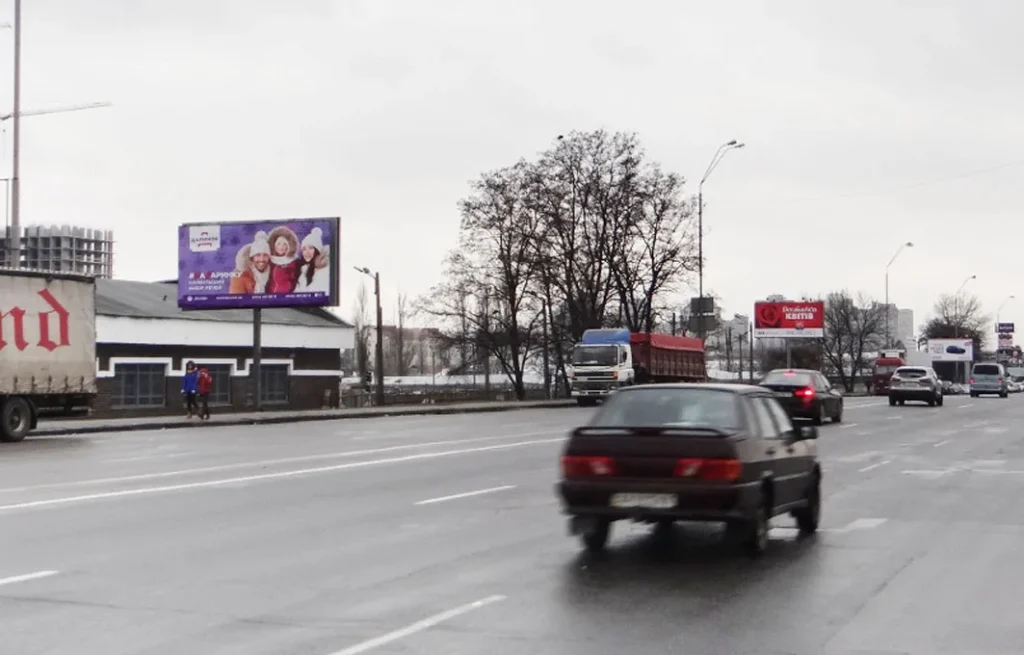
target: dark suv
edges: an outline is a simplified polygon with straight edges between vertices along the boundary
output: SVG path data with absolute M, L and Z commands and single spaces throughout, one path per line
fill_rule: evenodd
M 817 455 L 817 428 L 811 425 L 796 429 L 770 390 L 755 386 L 728 384 L 663 384 L 625 388 L 610 397 L 586 426 L 576 429 L 568 439 L 561 460 L 562 478 L 556 488 L 565 513 L 570 516 L 570 533 L 580 536 L 587 551 L 599 551 L 606 546 L 613 521 L 630 520 L 666 527 L 677 521 L 722 521 L 753 557 L 766 550 L 770 518 L 789 512 L 803 534 L 817 531 L 820 512 L 822 474 Z

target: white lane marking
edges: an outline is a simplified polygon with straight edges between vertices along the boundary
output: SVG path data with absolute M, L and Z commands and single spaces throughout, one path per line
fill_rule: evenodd
M 965 404 L 957 407 L 956 409 L 960 410 L 965 409 L 971 408 L 974 405 L 969 404 Z
M 448 445 L 478 443 L 507 439 L 558 434 L 564 432 L 560 430 L 528 433 L 510 434 L 464 439 L 445 440 L 350 451 L 239 463 L 189 469 L 182 469 L 161 472 L 87 480 L 8 488 L 0 488 L 0 493 L 9 493 L 78 486 L 104 484 L 112 484 L 218 472 L 249 468 L 258 468 L 277 465 L 361 456 L 421 448 Z
M 197 482 L 90 494 L 0 505 L 0 512 L 22 509 L 32 509 L 86 501 L 110 499 L 151 494 L 217 487 L 259 481 L 281 479 L 374 466 L 423 460 L 465 454 L 509 449 L 527 446 L 562 442 L 561 438 L 524 441 L 471 448 L 408 455 L 397 457 L 352 462 L 327 466 Z
M 513 489 L 515 488 L 515 485 L 505 485 L 501 486 L 473 491 L 433 498 L 414 503 L 419 506 L 434 504 L 447 501 L 472 497 Z
M 892 462 L 893 460 L 890 459 L 879 462 L 870 465 L 859 469 L 859 472 L 867 472 L 879 468 Z
M 856 427 L 860 424 L 854 423 L 845 423 L 847 424 L 842 424 L 839 429 L 849 429 L 855 427 Z
M 875 529 L 886 523 L 888 519 L 882 518 L 859 518 L 841 528 L 830 530 L 830 532 L 839 533 L 846 533 L 858 530 Z
M 903 420 L 904 417 L 902 416 L 891 416 L 886 418 L 888 418 L 888 420 Z
M 353 646 L 331 653 L 331 655 L 358 655 L 424 631 L 450 620 L 460 616 L 506 599 L 505 595 L 495 595 L 442 612 L 380 636 L 362 642 Z
M 932 446 L 936 448 L 941 447 L 948 444 L 952 442 L 954 440 L 948 439 L 947 439 L 934 444 Z
M 56 571 L 39 571 L 33 573 L 15 576 L 4 578 L 0 578 L 0 586 L 15 584 L 53 576 L 59 573 Z
M 931 470 L 903 470 L 901 473 L 932 480 L 937 479 L 949 474 L 961 470 L 954 468 L 947 468 L 949 469 Z

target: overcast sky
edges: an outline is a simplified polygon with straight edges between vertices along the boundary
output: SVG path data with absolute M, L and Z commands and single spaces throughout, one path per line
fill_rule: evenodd
M 176 273 L 176 227 L 180 222 L 342 215 L 342 313 L 349 315 L 359 280 L 351 265 L 380 269 L 389 307 L 400 289 L 416 296 L 435 282 L 458 225 L 456 203 L 479 172 L 532 156 L 563 132 L 601 128 L 638 132 L 651 157 L 692 180 L 692 190 L 720 143 L 736 137 L 748 147 L 730 154 L 706 185 L 706 285 L 722 296 L 726 311 L 749 313 L 753 300 L 776 293 L 794 296 L 845 287 L 883 297 L 885 264 L 902 241 L 916 243 L 891 268 L 890 298 L 923 321 L 938 293 L 954 291 L 969 274 L 989 313 L 1018 288 L 1024 182 L 1024 41 L 1019 40 L 1024 4 L 1013 0 L 730 0 L 726 1 L 488 0 L 31 0 L 23 11 L 23 110 L 109 100 L 110 108 L 26 118 L 23 123 L 23 222 L 74 223 L 116 231 L 115 275 L 133 279 L 172 278 Z M 1024 298 L 1002 311 L 1002 319 L 1024 323 Z M 10 83 L 0 97 L 10 107 Z

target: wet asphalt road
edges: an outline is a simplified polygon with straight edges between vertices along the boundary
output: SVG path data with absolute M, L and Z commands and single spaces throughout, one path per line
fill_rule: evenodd
M 666 546 L 641 527 L 619 524 L 607 556 L 588 559 L 567 534 L 552 491 L 561 437 L 590 410 L 539 410 L 501 414 L 419 417 L 39 439 L 0 450 L 0 653 L 23 655 L 265 655 L 443 654 L 448 655 L 635 654 L 980 655 L 1020 653 L 1024 643 L 1018 598 L 1024 585 L 1024 395 L 1003 399 L 948 398 L 945 408 L 889 407 L 875 399 L 848 398 L 845 423 L 823 427 L 820 443 L 827 478 L 822 534 L 797 542 L 788 519 L 778 519 L 769 555 L 753 562 L 721 545 L 715 528 L 682 526 Z

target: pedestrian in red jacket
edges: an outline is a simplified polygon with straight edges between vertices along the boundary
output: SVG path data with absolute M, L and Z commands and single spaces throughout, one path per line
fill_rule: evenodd
M 200 400 L 200 409 L 199 418 L 202 420 L 208 420 L 210 417 L 209 404 L 209 397 L 212 387 L 212 377 L 206 368 L 200 368 L 197 380 L 197 390 Z

